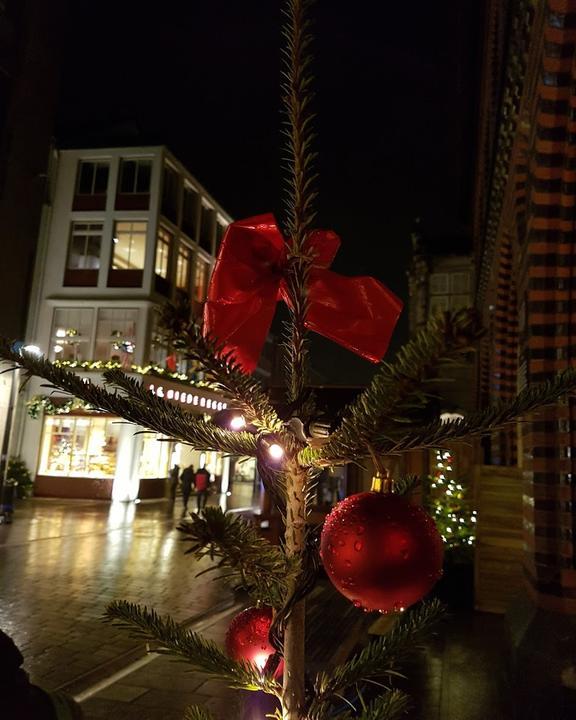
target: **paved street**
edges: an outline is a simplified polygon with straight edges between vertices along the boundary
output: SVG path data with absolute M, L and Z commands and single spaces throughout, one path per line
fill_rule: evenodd
M 0 525 L 0 627 L 12 637 L 23 653 L 32 681 L 50 689 L 73 686 L 78 679 L 92 674 L 142 644 L 126 636 L 126 632 L 102 623 L 101 616 L 110 600 L 121 598 L 149 605 L 182 621 L 211 609 L 232 597 L 228 588 L 208 574 L 196 580 L 195 575 L 205 567 L 184 554 L 185 546 L 175 528 L 181 514 L 179 504 L 171 513 L 166 502 L 118 503 L 33 499 L 18 504 L 13 525 Z M 228 503 L 242 506 L 251 501 L 251 487 L 240 486 Z

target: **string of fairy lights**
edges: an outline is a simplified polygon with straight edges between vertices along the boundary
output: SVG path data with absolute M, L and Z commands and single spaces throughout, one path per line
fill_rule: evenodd
M 476 540 L 475 527 L 477 520 L 477 512 L 472 509 L 468 496 L 467 487 L 454 477 L 454 459 L 450 451 L 443 449 L 435 449 L 435 467 L 432 473 L 428 503 L 429 508 L 447 548 L 473 546 Z

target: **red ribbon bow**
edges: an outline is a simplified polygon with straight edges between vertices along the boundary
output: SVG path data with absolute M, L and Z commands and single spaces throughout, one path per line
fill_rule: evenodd
M 284 278 L 288 261 L 288 248 L 272 214 L 264 214 L 233 223 L 226 230 L 210 283 L 204 311 L 204 335 L 216 338 L 227 352 L 232 352 L 236 360 L 247 373 L 256 368 L 279 298 L 290 303 Z M 402 308 L 402 302 L 378 280 L 368 276 L 348 278 L 328 270 L 340 246 L 340 239 L 333 231 L 315 230 L 308 234 L 306 252 L 311 250 L 314 258 L 308 281 L 308 307 L 306 327 L 332 340 L 367 359 L 377 363 L 387 350 L 391 335 Z

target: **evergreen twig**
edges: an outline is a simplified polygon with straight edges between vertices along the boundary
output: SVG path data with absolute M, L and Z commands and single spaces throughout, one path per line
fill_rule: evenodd
M 287 558 L 279 547 L 272 544 L 257 534 L 254 526 L 238 516 L 226 513 L 217 507 L 206 507 L 202 516 L 193 515 L 190 521 L 180 524 L 179 529 L 192 546 L 186 551 L 198 559 L 206 556 L 219 560 L 217 568 L 225 567 L 233 570 L 233 578 L 255 599 L 278 609 L 282 608 L 288 595 L 290 582 L 299 573 L 299 563 L 296 558 Z
M 191 706 L 186 708 L 183 720 L 214 720 L 214 716 L 210 712 L 204 708 L 200 706 Z
M 280 687 L 274 679 L 266 676 L 253 664 L 245 661 L 235 661 L 219 649 L 216 644 L 203 638 L 198 634 L 184 628 L 175 622 L 171 617 L 159 615 L 152 609 L 124 601 L 115 601 L 107 607 L 105 619 L 121 627 L 128 628 L 134 636 L 159 643 L 160 647 L 156 651 L 160 653 L 173 655 L 190 663 L 198 670 L 224 680 L 233 688 L 253 690 L 259 690 L 279 697 Z
M 398 720 L 411 708 L 410 697 L 400 690 L 394 689 L 385 692 L 379 696 L 366 707 L 359 716 L 354 716 L 348 712 L 339 716 L 339 720 Z
M 311 108 L 312 96 L 311 49 L 312 35 L 310 31 L 309 10 L 313 0 L 288 0 L 284 11 L 285 21 L 283 32 L 285 46 L 282 51 L 284 63 L 282 90 L 286 119 L 283 133 L 286 138 L 286 177 L 287 191 L 284 201 L 286 212 L 285 232 L 290 250 L 289 266 L 286 278 L 289 299 L 290 321 L 287 325 L 287 337 L 284 344 L 286 351 L 285 363 L 289 382 L 288 389 L 289 399 L 297 404 L 301 402 L 307 378 L 307 350 L 305 320 L 308 305 L 306 291 L 312 258 L 306 253 L 305 243 L 316 214 L 314 206 L 318 194 L 314 189 L 317 179 L 315 168 L 316 154 L 312 149 L 314 135 L 312 127 L 315 116 Z
M 128 397 L 116 391 L 112 392 L 56 365 L 41 357 L 13 351 L 7 340 L 1 339 L 0 344 L 0 357 L 26 370 L 29 375 L 37 375 L 49 381 L 51 389 L 60 389 L 88 403 L 95 408 L 119 416 L 132 423 L 188 444 L 199 450 L 218 450 L 233 454 L 255 456 L 258 448 L 255 436 L 245 432 L 231 432 L 223 430 L 213 423 L 205 421 L 202 417 L 194 416 L 177 405 L 158 397 L 147 390 L 140 383 L 118 371 L 110 371 L 109 377 L 113 379 L 116 385 L 129 393 Z
M 469 311 L 459 311 L 453 314 L 446 313 L 431 319 L 427 325 L 417 336 L 402 347 L 393 363 L 383 362 L 370 384 L 347 410 L 340 426 L 332 435 L 329 442 L 323 447 L 319 454 L 328 460 L 339 458 L 351 459 L 365 455 L 367 445 L 373 445 L 377 450 L 375 441 L 378 437 L 405 434 L 406 422 L 410 422 L 415 410 L 424 408 L 434 394 L 422 391 L 423 383 L 430 378 L 440 363 L 462 357 L 473 349 L 475 343 L 481 334 L 476 316 Z
M 398 662 L 407 656 L 429 631 L 432 625 L 438 621 L 444 612 L 443 606 L 437 600 L 427 604 L 423 604 L 408 612 L 389 633 L 372 642 L 359 653 L 348 661 L 336 667 L 329 673 L 323 672 L 317 675 L 314 685 L 314 695 L 309 713 L 314 717 L 314 713 L 320 712 L 326 703 L 331 703 L 336 695 L 350 687 L 367 679 L 392 673 Z
M 195 324 L 190 324 L 181 336 L 183 344 L 183 353 L 187 357 L 198 362 L 204 371 L 207 380 L 211 381 L 214 387 L 233 399 L 235 406 L 245 414 L 247 421 L 254 424 L 261 430 L 272 433 L 281 429 L 282 423 L 271 403 L 268 395 L 259 383 L 244 372 L 234 358 L 234 354 L 224 352 L 221 346 L 215 339 L 204 337 L 199 327 Z

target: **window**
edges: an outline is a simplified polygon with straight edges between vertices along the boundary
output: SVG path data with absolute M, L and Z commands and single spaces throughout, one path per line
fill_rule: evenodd
M 100 257 L 103 227 L 102 223 L 77 223 L 72 223 L 64 282 L 64 286 L 96 286 L 98 281 L 98 272 L 100 265 Z
M 140 453 L 139 466 L 139 478 L 165 478 L 168 476 L 170 455 L 170 443 L 166 442 L 166 436 L 147 433 L 142 435 L 142 445 Z
M 214 228 L 214 210 L 206 206 L 202 205 L 201 216 L 201 222 L 199 243 L 202 248 L 212 254 L 212 243 Z
M 115 223 L 113 238 L 113 254 L 111 268 L 108 281 L 108 286 L 119 287 L 140 287 L 142 283 L 142 273 L 144 266 L 146 242 L 147 223 L 139 221 L 132 222 L 120 221 Z
M 93 308 L 55 308 L 53 318 L 51 338 L 51 350 L 50 355 L 52 359 L 75 361 L 89 360 L 92 335 L 93 317 Z
M 122 159 L 120 165 L 118 188 L 116 199 L 116 209 L 123 210 L 146 210 L 149 206 L 149 198 L 152 168 L 152 161 L 148 159 Z
M 226 229 L 226 225 L 222 224 L 221 222 L 217 221 L 216 226 L 216 240 L 215 253 L 218 254 L 223 237 Z
M 178 221 L 178 201 L 179 177 L 177 173 L 172 167 L 165 164 L 163 174 L 162 203 L 162 213 L 176 224 Z
M 79 416 L 48 416 L 44 421 L 39 474 L 74 477 L 114 478 L 116 466 L 116 457 L 120 427 L 117 421 L 103 417 Z
M 104 210 L 106 205 L 106 197 L 109 173 L 109 162 L 85 161 L 80 161 L 78 165 L 75 193 L 73 204 L 73 210 L 77 211 Z
M 211 265 L 199 256 L 197 256 L 195 266 L 194 295 L 194 299 L 199 303 L 203 303 L 206 297 L 209 269 Z
M 471 300 L 469 294 L 454 294 L 450 296 L 450 309 L 454 311 L 464 308 L 467 308 L 471 306 Z
M 196 239 L 196 235 L 198 215 L 198 209 L 199 195 L 193 187 L 186 184 L 185 183 L 183 197 L 182 222 L 182 229 L 191 239 Z
M 447 294 L 450 292 L 449 287 L 449 277 L 447 273 L 434 273 L 430 275 L 430 293 L 433 295 L 440 294 Z
M 170 252 L 172 237 L 167 231 L 162 228 L 160 228 L 158 232 L 155 261 L 155 274 L 165 279 L 168 279 L 169 273 L 169 266 Z
M 138 318 L 138 310 L 133 308 L 124 309 L 112 308 L 101 308 L 98 312 L 96 332 L 95 355 L 95 360 L 119 362 L 128 369 L 133 363 L 133 356 L 136 344 L 136 330 Z
M 190 280 L 190 272 L 192 252 L 186 245 L 180 244 L 178 250 L 176 273 L 176 287 L 183 290 L 188 291 Z
M 430 299 L 430 305 L 429 309 L 430 315 L 434 315 L 438 313 L 448 311 L 449 307 L 449 300 L 448 296 L 432 296 Z
M 150 191 L 150 185 L 152 165 L 152 160 L 145 160 L 123 159 L 120 165 L 119 192 L 123 194 L 148 194 Z
M 457 272 L 451 274 L 450 291 L 453 294 L 464 294 L 470 292 L 470 273 L 466 272 Z

